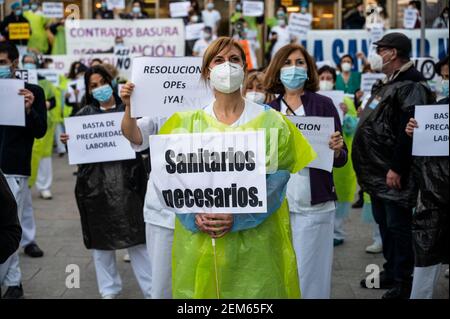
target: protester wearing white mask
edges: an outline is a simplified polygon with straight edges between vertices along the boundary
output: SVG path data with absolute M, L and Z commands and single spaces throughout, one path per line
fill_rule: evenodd
M 276 41 L 272 47 L 271 56 L 273 57 L 278 51 L 280 49 L 291 42 L 291 36 L 288 29 L 286 13 L 283 10 L 279 9 L 277 13 L 277 25 L 271 29 L 271 40 Z
M 353 71 L 354 61 L 351 55 L 345 54 L 347 55 L 342 56 L 340 60 L 340 64 L 338 68 L 340 72 L 337 76 L 336 81 L 336 85 L 335 83 L 336 90 L 340 90 L 347 94 L 355 94 L 358 89 L 359 91 L 361 84 L 361 73 L 359 72 Z
M 229 214 L 179 214 L 176 221 L 174 212 L 164 209 L 156 193 L 156 187 L 150 175 L 144 212 L 146 223 L 153 278 L 152 298 L 167 298 L 171 296 L 173 282 L 173 296 L 177 298 L 212 298 L 209 287 L 214 282 L 204 282 L 204 276 L 198 274 L 203 272 L 200 267 L 202 258 L 210 258 L 211 254 L 198 246 L 204 247 L 203 242 L 211 243 L 211 237 L 220 239 L 220 243 L 227 243 L 221 259 L 221 268 L 229 273 L 230 269 L 239 280 L 220 274 L 220 285 L 227 288 L 223 290 L 224 298 L 237 297 L 256 298 L 262 296 L 299 298 L 299 294 L 294 252 L 290 240 L 285 241 L 275 233 L 289 230 L 283 227 L 277 228 L 267 219 L 270 214 L 276 219 L 280 218 L 278 204 L 272 206 L 272 197 L 268 196 L 268 205 L 278 210 L 260 214 L 243 214 L 239 218 Z M 160 130 L 160 134 L 166 134 L 167 125 L 175 125 L 174 129 L 184 128 L 184 124 L 176 125 L 178 117 L 189 127 L 195 118 L 208 123 L 205 129 L 220 127 L 236 128 L 251 123 L 265 123 L 266 116 L 272 119 L 271 126 L 286 125 L 285 119 L 271 109 L 242 98 L 240 90 L 246 71 L 246 55 L 241 46 L 233 38 L 221 37 L 213 42 L 208 48 L 203 59 L 202 72 L 202 79 L 210 84 L 216 99 L 190 118 L 192 112 L 180 112 L 171 117 Z M 122 131 L 135 149 L 145 149 L 149 147 L 148 136 L 152 125 L 149 119 L 134 119 L 130 117 L 130 97 L 134 88 L 134 84 L 128 83 L 122 88 L 121 95 L 127 107 L 122 124 Z M 288 135 L 298 137 L 295 154 L 308 161 L 312 159 L 313 151 L 295 128 L 291 126 Z M 272 254 L 270 247 L 277 252 L 284 251 L 283 256 L 278 255 L 272 262 L 265 264 L 254 264 L 256 250 L 248 249 L 236 242 L 246 241 L 246 247 L 261 246 L 260 254 Z M 278 180 L 276 174 L 267 173 L 275 179 L 268 181 L 268 189 L 275 190 L 278 199 L 287 181 Z M 252 289 L 240 289 L 239 281 L 251 282 Z M 290 163 L 290 156 L 285 156 L 279 166 Z M 266 237 L 267 232 L 280 239 L 274 242 Z M 287 130 L 279 129 L 280 136 L 286 136 Z M 293 139 L 279 144 L 292 145 Z M 266 279 L 261 282 L 258 273 Z M 172 264 L 175 266 L 172 279 Z M 191 263 L 191 267 L 185 267 L 186 263 Z M 172 262 L 172 242 L 174 246 Z M 157 279 L 159 287 L 154 286 Z M 238 247 L 235 251 L 229 247 Z M 300 167 L 306 163 L 298 163 Z M 290 174 L 286 172 L 285 178 Z
M 264 80 L 264 73 L 255 71 L 250 73 L 245 82 L 243 88 L 243 95 L 246 99 L 254 102 L 258 104 L 263 104 L 269 102 L 273 99 L 273 95 L 266 94 L 263 84 Z
M 221 15 L 220 12 L 214 9 L 214 5 L 213 0 L 209 0 L 208 4 L 206 6 L 206 10 L 202 10 L 202 19 L 205 24 L 205 26 L 209 26 L 213 31 L 213 34 L 217 35 L 217 33 L 220 23 L 221 19 Z
M 206 26 L 203 30 L 202 38 L 198 39 L 195 43 L 193 49 L 193 56 L 203 56 L 207 48 L 212 42 L 215 38 L 215 36 L 213 36 L 211 27 Z

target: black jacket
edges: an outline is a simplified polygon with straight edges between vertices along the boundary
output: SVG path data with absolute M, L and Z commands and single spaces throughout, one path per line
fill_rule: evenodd
M 45 103 L 45 95 L 43 90 L 39 86 L 26 83 L 24 87 L 33 93 L 35 98 L 30 113 L 26 115 L 26 127 L 10 126 L 0 126 L 0 168 L 5 174 L 30 176 L 31 172 L 31 157 L 33 144 L 35 138 L 41 138 L 45 135 L 47 128 L 47 111 Z M 17 94 L 13 92 L 10 94 Z
M 417 189 L 414 181 L 410 176 L 412 161 L 412 141 L 405 133 L 406 124 L 413 115 L 414 105 L 422 105 L 433 104 L 435 99 L 433 94 L 427 85 L 423 76 L 412 66 L 397 75 L 397 77 L 384 84 L 377 84 L 372 91 L 372 97 L 366 105 L 370 105 L 372 101 L 379 100 L 378 104 L 374 110 L 366 106 L 361 116 L 360 122 L 354 138 L 352 157 L 354 167 L 359 183 L 364 191 L 373 196 L 388 200 L 396 201 L 398 204 L 409 208 L 415 206 L 417 197 Z M 390 169 L 401 175 L 402 190 L 390 189 L 386 184 L 386 175 Z
M 4 263 L 19 247 L 22 232 L 17 213 L 17 207 L 15 199 L 12 194 L 6 181 L 6 180 L 1 171 L 0 172 L 0 242 L 0 264 Z
M 0 32 L 4 38 L 5 37 L 8 41 L 9 39 L 9 24 L 12 23 L 29 23 L 28 21 L 23 15 L 17 16 L 13 13 L 12 13 L 6 17 L 1 23 L 0 21 Z M 12 40 L 10 41 L 16 45 L 23 45 L 27 46 L 28 40 Z M 31 28 L 30 30 L 30 35 L 31 33 Z
M 138 153 L 135 159 L 110 162 L 92 163 L 79 165 L 76 184 L 75 193 L 78 208 L 80 213 L 84 244 L 89 249 L 111 250 L 122 249 L 145 243 L 145 225 L 143 215 L 143 210 L 147 181 L 147 174 L 142 160 Z M 104 114 L 99 107 L 92 105 L 87 105 L 78 112 L 76 116 Z M 117 108 L 108 112 L 123 112 L 126 108 L 118 103 Z

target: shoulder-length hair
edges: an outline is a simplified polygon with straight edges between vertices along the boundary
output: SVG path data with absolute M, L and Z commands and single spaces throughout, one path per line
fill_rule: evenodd
M 307 72 L 308 78 L 305 83 L 304 88 L 306 90 L 314 92 L 318 91 L 319 87 L 319 80 L 315 61 L 303 46 L 296 44 L 290 44 L 281 48 L 272 59 L 266 72 L 265 75 L 264 87 L 268 93 L 277 94 L 285 94 L 285 89 L 280 79 L 280 70 L 284 67 L 285 63 L 289 56 L 291 54 L 296 51 L 300 51 L 304 56 L 307 67 Z
M 90 68 L 86 71 L 84 76 L 85 84 L 85 91 L 86 105 L 90 105 L 99 106 L 99 102 L 95 99 L 93 98 L 91 90 L 89 89 L 90 79 L 92 75 L 97 74 L 101 76 L 106 84 L 110 85 L 112 88 L 112 77 L 110 73 L 101 65 L 97 65 Z M 116 101 L 116 105 L 120 105 L 122 102 L 120 98 L 117 93 L 114 90 L 113 94 Z

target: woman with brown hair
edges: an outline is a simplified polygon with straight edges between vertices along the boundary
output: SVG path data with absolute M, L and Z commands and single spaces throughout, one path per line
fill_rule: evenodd
M 264 81 L 264 73 L 259 71 L 253 71 L 249 73 L 247 78 L 244 82 L 242 94 L 246 99 L 254 102 L 260 104 L 266 104 L 270 102 L 274 99 L 274 95 L 266 93 L 263 83 Z
M 336 196 L 332 174 L 328 171 L 312 168 L 306 168 L 292 175 L 288 183 L 287 192 L 294 246 L 296 252 L 300 283 L 303 298 L 330 298 L 331 288 L 331 276 L 333 256 L 333 232 Z M 284 115 L 295 116 L 309 116 L 330 117 L 334 118 L 335 130 L 329 141 L 329 146 L 334 152 L 334 167 L 343 167 L 347 161 L 347 149 L 343 141 L 341 122 L 337 111 L 331 99 L 316 93 L 319 87 L 319 79 L 314 61 L 303 46 L 292 44 L 280 49 L 272 60 L 266 73 L 265 82 L 265 87 L 268 93 L 278 94 L 277 98 L 269 104 Z
M 193 214 L 182 214 L 175 210 L 176 216 L 165 214 L 167 207 L 156 193 L 161 192 L 150 174 L 144 215 L 147 223 L 147 232 L 153 232 L 156 224 L 174 228 L 172 259 L 162 271 L 172 268 L 172 278 L 173 298 L 300 298 L 295 255 L 291 239 L 288 210 L 285 198 L 285 188 L 290 175 L 306 166 L 315 156 L 314 151 L 294 125 L 269 107 L 244 99 L 240 89 L 246 74 L 246 55 L 239 43 L 231 38 L 221 36 L 209 46 L 204 55 L 201 76 L 202 80 L 213 88 L 215 100 L 202 109 L 188 112 L 178 112 L 171 116 L 161 128 L 158 134 L 174 134 L 178 132 L 201 133 L 213 129 L 218 132 L 264 129 L 267 148 L 267 212 L 258 214 L 231 214 L 226 211 L 222 214 L 207 214 L 200 212 Z M 130 118 L 130 99 L 134 86 L 130 83 L 123 87 L 121 94 L 126 106 L 126 111 L 122 124 L 123 133 L 135 147 L 148 147 L 148 136 L 142 120 Z M 153 243 L 157 249 L 168 246 L 166 242 Z M 213 249 L 210 238 L 214 238 L 215 245 Z M 152 268 L 156 261 L 151 257 Z M 153 278 L 161 274 L 153 273 Z M 170 250 L 163 252 L 170 255 Z

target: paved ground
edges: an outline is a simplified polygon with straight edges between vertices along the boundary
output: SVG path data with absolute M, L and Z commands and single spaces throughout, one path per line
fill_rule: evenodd
M 53 191 L 54 199 L 50 201 L 45 201 L 38 198 L 35 190 L 33 194 L 33 203 L 37 225 L 37 241 L 45 253 L 45 257 L 38 259 L 32 259 L 20 253 L 23 276 L 23 282 L 26 298 L 99 298 L 94 267 L 90 252 L 83 246 L 79 217 L 74 197 L 75 176 L 71 173 L 76 169 L 67 165 L 67 158 L 60 158 L 54 157 L 54 182 Z M 372 264 L 382 265 L 383 260 L 381 255 L 369 255 L 364 252 L 364 248 L 371 243 L 371 227 L 362 223 L 360 216 L 360 210 L 353 210 L 346 225 L 348 236 L 345 244 L 335 249 L 335 253 L 333 277 L 332 298 L 367 299 L 380 298 L 383 291 L 370 290 L 359 288 L 359 280 L 366 276 L 365 270 L 367 265 Z M 142 296 L 132 271 L 131 265 L 122 261 L 124 251 L 119 251 L 116 256 L 123 282 L 123 290 L 121 298 L 141 298 Z M 79 265 L 81 285 L 79 289 L 66 289 L 66 267 L 71 264 Z M 449 298 L 449 286 L 448 279 L 441 277 L 436 298 Z

